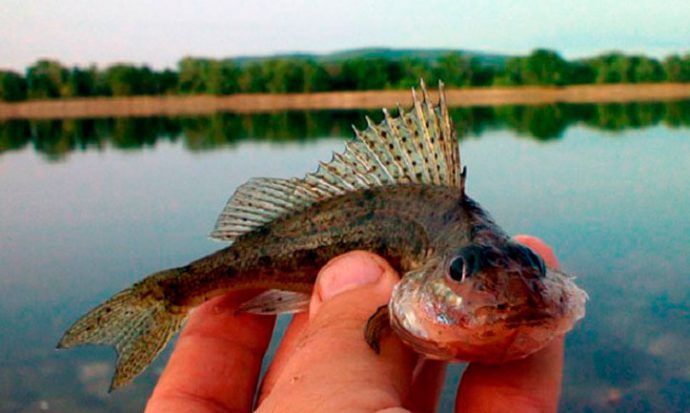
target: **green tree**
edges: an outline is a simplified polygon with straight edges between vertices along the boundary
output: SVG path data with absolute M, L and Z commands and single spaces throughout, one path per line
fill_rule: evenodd
M 597 75 L 596 69 L 589 62 L 585 61 L 577 61 L 569 63 L 569 74 L 568 76 L 569 84 L 590 84 L 595 82 Z
M 671 82 L 690 82 L 690 54 L 687 54 L 682 57 L 678 55 L 673 55 L 669 56 L 664 60 L 663 65 L 666 77 L 667 80 Z
M 634 83 L 653 82 L 662 82 L 665 78 L 665 73 L 662 65 L 658 60 L 643 56 L 633 56 L 629 58 L 630 62 L 630 81 Z
M 326 91 L 330 89 L 331 85 L 330 77 L 324 66 L 321 65 L 313 60 L 310 59 L 303 62 L 304 72 L 304 83 L 303 92 L 313 92 Z
M 239 87 L 241 92 L 248 93 L 262 93 L 267 91 L 266 86 L 266 78 L 263 67 L 260 63 L 256 62 L 248 65 L 242 69 L 239 79 Z
M 12 71 L 0 71 L 0 100 L 11 102 L 26 100 L 27 96 L 27 81 L 19 74 Z
M 356 58 L 345 61 L 342 65 L 340 74 L 337 83 L 341 89 L 350 90 L 376 90 L 389 88 L 399 83 L 403 76 L 403 72 L 401 62 L 382 58 Z
M 458 53 L 450 53 L 439 58 L 436 62 L 435 71 L 435 79 L 441 79 L 445 83 L 450 86 L 458 87 L 470 85 L 472 78 L 472 67 L 470 59 L 465 57 Z
M 489 85 L 493 82 L 495 74 L 494 68 L 482 64 L 478 58 L 470 58 L 459 53 L 450 53 L 441 57 L 436 61 L 432 76 L 424 77 L 435 84 L 438 80 L 442 80 L 445 84 L 452 87 L 475 86 L 484 86 Z
M 624 55 L 618 52 L 614 52 L 595 57 L 591 59 L 587 59 L 586 63 L 592 67 L 596 73 L 595 83 L 626 83 L 630 82 L 631 76 L 631 61 Z
M 666 76 L 664 68 L 660 62 L 654 59 L 643 56 L 626 56 L 617 52 L 601 55 L 585 61 L 593 70 L 596 74 L 595 83 L 629 83 L 652 82 L 659 82 L 664 80 Z
M 203 59 L 188 57 L 184 57 L 178 64 L 178 89 L 181 94 L 193 94 L 206 93 L 206 78 L 208 70 L 208 59 Z
M 98 78 L 99 74 L 95 66 L 91 66 L 90 68 L 84 69 L 77 67 L 73 67 L 69 73 L 67 84 L 65 88 L 65 96 L 76 97 L 83 97 L 98 96 Z
M 225 59 L 217 62 L 211 65 L 211 71 L 209 75 L 209 84 L 208 89 L 209 93 L 221 95 L 226 95 L 239 92 L 239 82 L 240 70 L 233 61 L 229 59 Z
M 178 72 L 168 69 L 166 69 L 161 72 L 154 72 L 156 87 L 157 94 L 166 95 L 175 94 L 177 90 L 178 86 Z
M 103 75 L 105 84 L 109 93 L 113 96 L 123 96 L 146 95 L 156 94 L 157 88 L 155 77 L 152 70 L 146 66 L 138 67 L 126 64 L 117 64 L 107 68 Z
M 544 49 L 537 49 L 531 53 L 528 57 L 520 59 L 520 78 L 523 84 L 548 85 L 563 85 L 568 83 L 569 66 L 567 62 L 556 52 Z
M 56 98 L 64 95 L 66 85 L 68 78 L 68 70 L 57 61 L 49 60 L 40 60 L 28 68 L 26 78 L 29 98 L 35 99 Z
M 413 87 L 418 87 L 421 78 L 433 85 L 437 81 L 436 76 L 432 67 L 428 60 L 412 57 L 406 57 L 400 60 L 400 80 L 394 86 L 407 89 Z
M 470 84 L 474 86 L 487 86 L 492 84 L 494 80 L 496 72 L 495 68 L 491 66 L 482 64 L 478 58 L 472 58 L 470 61 L 470 70 L 471 74 L 470 79 Z
M 498 73 L 494 80 L 494 85 L 520 85 L 524 83 L 522 76 L 522 57 L 512 57 L 508 58 L 502 71 Z
M 188 57 L 181 60 L 178 65 L 179 69 L 178 90 L 184 94 L 206 94 L 225 95 L 238 92 L 240 88 L 239 84 L 240 70 L 233 61 L 229 59 L 221 60 L 202 58 L 194 58 Z
M 268 93 L 292 93 L 304 91 L 305 81 L 305 74 L 304 67 L 299 63 L 294 60 L 288 59 L 268 59 L 263 62 L 263 73 L 265 80 Z

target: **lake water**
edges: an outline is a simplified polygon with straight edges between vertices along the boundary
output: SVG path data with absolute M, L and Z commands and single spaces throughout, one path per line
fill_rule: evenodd
M 106 393 L 115 355 L 110 349 L 90 347 L 58 352 L 53 348 L 64 330 L 87 309 L 155 270 L 184 264 L 223 246 L 206 237 L 228 197 L 239 184 L 254 176 L 299 177 L 343 146 L 343 140 L 351 136 L 350 123 L 364 127 L 364 113 L 380 120 L 379 112 L 342 111 L 338 112 L 295 112 L 254 115 L 219 114 L 205 117 L 0 122 L 0 412 L 125 412 L 141 410 L 167 358 L 167 352 L 133 384 L 110 395 Z M 567 338 L 566 364 L 561 410 L 577 412 L 690 412 L 690 102 L 664 104 L 574 105 L 460 109 L 452 112 L 461 130 L 463 159 L 468 168 L 468 193 L 483 204 L 509 233 L 537 234 L 553 246 L 566 270 L 578 276 L 578 284 L 590 293 L 587 316 Z M 458 380 L 456 368 L 449 380 Z

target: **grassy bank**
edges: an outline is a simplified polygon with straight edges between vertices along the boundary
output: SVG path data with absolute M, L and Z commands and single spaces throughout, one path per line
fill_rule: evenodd
M 225 96 L 200 95 L 194 96 L 165 96 L 159 97 L 143 96 L 120 98 L 86 98 L 34 101 L 15 103 L 0 103 L 0 120 L 11 119 L 94 118 L 138 116 L 207 114 L 217 112 L 228 112 L 243 113 L 291 110 L 344 109 L 363 109 L 393 107 L 399 102 L 404 106 L 410 105 L 410 91 L 386 90 L 381 91 L 304 93 L 300 94 L 240 94 Z M 575 103 L 592 103 L 677 100 L 690 99 L 690 84 L 657 83 L 645 84 L 584 85 L 563 87 L 502 87 L 455 89 L 447 91 L 449 106 L 488 106 L 526 104 L 546 104 L 562 102 Z M 436 94 L 432 92 L 432 96 L 436 100 Z

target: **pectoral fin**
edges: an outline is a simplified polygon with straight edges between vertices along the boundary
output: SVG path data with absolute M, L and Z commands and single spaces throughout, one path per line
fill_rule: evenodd
M 274 289 L 266 291 L 243 303 L 236 311 L 240 313 L 246 312 L 249 313 L 266 315 L 285 314 L 307 311 L 310 300 L 310 295 L 305 293 L 281 290 Z
M 365 340 L 374 351 L 378 354 L 380 353 L 380 340 L 384 334 L 391 330 L 388 305 L 385 305 L 378 308 L 374 314 L 368 319 L 364 332 Z

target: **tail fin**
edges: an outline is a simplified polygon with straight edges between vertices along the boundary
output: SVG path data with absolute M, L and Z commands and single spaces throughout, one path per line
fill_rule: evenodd
M 172 313 L 167 307 L 162 295 L 153 290 L 155 284 L 147 281 L 156 276 L 165 276 L 163 271 L 117 294 L 83 316 L 68 329 L 58 344 L 56 348 L 68 348 L 85 344 L 113 345 L 117 352 L 116 370 L 111 382 L 110 392 L 128 383 L 148 366 L 180 327 L 186 316 L 186 311 Z

